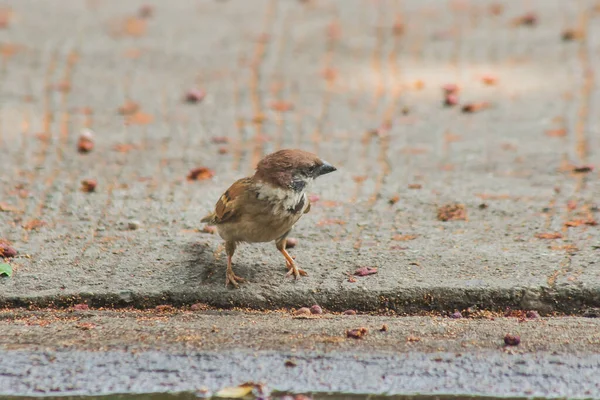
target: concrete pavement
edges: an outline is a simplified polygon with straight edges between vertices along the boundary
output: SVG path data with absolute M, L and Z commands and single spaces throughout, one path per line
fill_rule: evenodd
M 518 308 L 579 313 L 587 307 L 600 306 L 600 248 L 598 218 L 600 131 L 596 116 L 599 14 L 594 1 L 567 2 L 415 1 L 176 1 L 167 6 L 160 2 L 62 1 L 60 7 L 51 2 L 11 1 L 8 25 L 0 31 L 2 49 L 0 127 L 0 203 L 0 237 L 10 241 L 21 255 L 11 260 L 14 276 L 0 279 L 0 303 L 7 306 L 87 303 L 97 306 L 145 306 L 204 303 L 222 307 L 280 308 L 319 304 L 328 309 L 394 310 L 401 313 L 433 309 L 451 311 L 476 305 L 483 309 Z M 339 171 L 320 180 L 313 189 L 319 199 L 293 232 L 300 242 L 291 252 L 310 276 L 296 282 L 284 280 L 285 264 L 273 245 L 244 246 L 236 255 L 234 270 L 250 281 L 239 290 L 224 288 L 225 258 L 215 254 L 221 239 L 203 231 L 199 221 L 233 180 L 250 173 L 258 158 L 280 147 L 297 147 L 314 151 L 337 166 Z M 464 204 L 465 219 L 442 221 L 441 206 Z M 88 153 L 78 153 L 78 141 L 84 127 L 94 130 L 94 148 Z M 457 107 L 444 107 L 443 84 L 460 85 Z M 196 166 L 214 170 L 212 179 L 190 182 L 185 177 Z M 378 267 L 378 273 L 349 282 L 348 274 L 363 266 Z M 192 87 L 205 91 L 206 97 L 193 105 L 182 100 Z M 491 107 L 467 114 L 460 108 L 484 102 Z M 81 180 L 96 180 L 95 193 L 83 192 Z M 563 30 L 572 28 L 575 40 L 563 41 Z

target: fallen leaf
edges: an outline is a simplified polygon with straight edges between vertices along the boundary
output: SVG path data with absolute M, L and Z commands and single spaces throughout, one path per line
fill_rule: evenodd
M 568 221 L 563 224 L 567 227 L 576 227 L 584 225 L 593 226 L 597 225 L 597 221 L 591 218 L 587 219 L 580 219 Z
M 325 219 L 327 220 L 322 220 L 317 223 L 317 226 L 338 225 L 345 225 L 346 223 L 345 221 L 338 219 Z
M 197 167 L 199 168 L 192 169 L 189 173 L 187 177 L 188 180 L 191 181 L 204 180 L 211 179 L 214 175 L 214 171 L 206 167 Z
M 406 342 L 418 342 L 422 339 L 421 338 L 414 336 L 410 335 L 412 336 L 408 336 L 406 340 L 408 341 Z
M 285 101 L 281 100 L 276 100 L 278 101 L 273 101 L 270 106 L 271 109 L 275 111 L 282 112 L 293 110 L 294 107 L 292 103 L 290 102 Z
M 409 184 L 408 187 L 410 189 L 421 189 L 422 187 L 422 185 L 420 184 Z
M 94 192 L 97 186 L 97 181 L 93 179 L 86 179 L 82 181 L 81 182 L 81 191 L 89 193 Z
M 364 327 L 360 327 L 360 328 L 348 330 L 346 331 L 346 335 L 348 338 L 359 339 L 363 338 L 368 332 L 368 329 Z
M 5 275 L 3 276 L 11 277 L 13 273 L 13 271 L 11 265 L 7 263 L 0 263 L 0 276 Z
M 200 102 L 205 98 L 206 94 L 205 90 L 195 88 L 191 88 L 186 94 L 185 97 L 185 101 L 189 103 L 196 103 Z
M 490 107 L 491 106 L 489 102 L 474 102 L 476 103 L 471 103 L 467 104 L 462 107 L 462 112 L 465 113 L 473 113 L 481 111 Z
M 81 323 L 78 323 L 76 326 L 77 329 L 84 330 L 90 330 L 96 327 L 97 326 L 93 323 L 85 322 Z
M 0 212 L 19 212 L 20 210 L 15 207 L 10 205 L 10 204 L 2 202 L 0 202 Z
M 152 115 L 139 111 L 138 111 L 126 117 L 125 122 L 128 125 L 146 125 L 151 123 L 154 121 L 154 117 Z
M 485 75 L 481 77 L 482 82 L 486 85 L 492 86 L 498 83 L 498 78 L 492 75 Z
M 133 101 L 129 100 L 127 100 L 123 105 L 118 108 L 118 110 L 119 114 L 124 115 L 130 115 L 135 113 L 140 109 L 139 104 Z
M 593 166 L 589 165 L 585 165 L 581 166 L 575 166 L 572 168 L 572 172 L 575 173 L 585 173 L 592 172 L 594 168 Z
M 582 31 L 574 29 L 568 29 L 564 31 L 563 32 L 561 36 L 563 41 L 569 41 L 580 40 L 584 38 L 584 34 Z
M 391 205 L 395 204 L 399 201 L 400 197 L 399 195 L 395 195 L 391 197 L 388 201 L 389 204 Z
M 545 134 L 550 137 L 562 137 L 567 135 L 567 130 L 562 128 L 560 129 L 551 129 L 546 131 Z
M 408 241 L 413 240 L 418 236 L 416 235 L 394 235 L 392 238 L 392 240 L 397 241 Z
M 250 394 L 255 386 L 253 383 L 248 382 L 236 387 L 226 387 L 216 392 L 215 395 L 217 397 L 235 399 L 244 397 Z
M 376 274 L 378 270 L 378 268 L 372 267 L 362 267 L 357 269 L 356 269 L 354 273 L 353 274 L 357 276 L 365 276 L 369 275 Z
M 437 218 L 442 221 L 459 220 L 466 220 L 467 216 L 465 206 L 461 204 L 448 204 L 450 205 L 445 205 L 439 208 L 437 212 Z
M 121 153 L 127 153 L 130 151 L 139 148 L 135 145 L 133 144 L 129 144 L 123 143 L 125 144 L 117 144 L 113 146 L 113 150 L 114 150 Z
M 525 14 L 514 19 L 513 18 L 512 24 L 515 26 L 532 26 L 536 25 L 538 21 L 537 19 L 537 15 L 531 12 Z
M 26 230 L 36 230 L 41 227 L 47 225 L 47 223 L 38 219 L 34 219 L 24 224 L 23 227 Z
M 563 237 L 563 235 L 557 232 L 553 232 L 555 233 L 539 233 L 535 235 L 536 238 L 541 239 L 559 239 Z

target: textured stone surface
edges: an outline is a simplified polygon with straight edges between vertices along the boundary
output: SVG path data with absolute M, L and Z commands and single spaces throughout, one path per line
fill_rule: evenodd
M 136 18 L 142 3 L 100 0 L 48 2 L 21 0 L 7 3 L 12 11 L 6 28 L 1 30 L 0 185 L 0 236 L 12 242 L 21 255 L 13 260 L 14 277 L 0 280 L 0 304 L 67 303 L 82 296 L 97 305 L 147 305 L 203 301 L 218 306 L 281 307 L 317 302 L 332 309 L 451 309 L 477 305 L 488 308 L 508 306 L 550 310 L 578 311 L 582 305 L 600 305 L 599 226 L 565 227 L 567 221 L 598 219 L 600 137 L 596 78 L 600 16 L 594 2 L 382 1 L 201 1 L 153 2 L 153 16 Z M 283 146 L 313 150 L 339 168 L 337 173 L 322 178 L 313 189 L 320 199 L 293 231 L 300 243 L 291 251 L 309 276 L 296 282 L 284 280 L 285 264 L 273 245 L 243 246 L 236 255 L 234 270 L 251 281 L 238 290 L 224 288 L 225 255 L 215 258 L 220 238 L 202 231 L 199 221 L 233 180 L 250 173 L 260 157 Z M 454 203 L 465 204 L 466 220 L 441 222 L 437 208 Z M 444 108 L 443 84 L 459 84 L 459 107 Z M 85 155 L 76 149 L 83 128 L 94 130 L 94 149 Z M 187 182 L 188 171 L 203 166 L 215 171 L 213 179 Z M 362 266 L 378 266 L 378 273 L 349 282 L 347 274 Z M 531 11 L 537 16 L 537 26 L 515 26 L 514 19 Z M 477 113 L 461 113 L 463 104 L 486 101 L 492 106 Z M 203 100 L 192 105 L 183 100 L 192 87 L 206 91 Z M 565 43 L 560 37 L 566 28 L 584 31 L 584 38 Z M 123 117 L 118 110 L 130 99 L 139 105 L 138 114 Z M 95 193 L 81 191 L 83 179 L 97 180 Z M 537 234 L 560 232 L 562 239 L 538 239 Z M 572 167 L 596 166 L 590 173 L 571 173 Z M 483 75 L 498 77 L 495 86 L 482 83 Z M 500 15 L 493 14 L 491 5 L 503 4 Z M 132 219 L 141 223 L 136 231 L 127 227 Z

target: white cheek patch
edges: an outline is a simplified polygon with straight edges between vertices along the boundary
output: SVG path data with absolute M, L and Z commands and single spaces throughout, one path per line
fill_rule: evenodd
M 258 191 L 258 200 L 267 200 L 272 201 L 280 205 L 279 207 L 274 207 L 273 212 L 277 213 L 289 210 L 294 210 L 297 205 L 301 202 L 306 203 L 306 191 L 312 183 L 312 179 L 307 181 L 307 185 L 301 192 L 297 192 L 287 189 L 277 188 L 267 184 L 262 185 Z

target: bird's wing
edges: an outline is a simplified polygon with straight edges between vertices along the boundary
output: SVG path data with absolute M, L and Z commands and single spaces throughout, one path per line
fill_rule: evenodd
M 217 224 L 221 224 L 227 222 L 233 222 L 241 216 L 241 211 L 239 205 L 240 201 L 247 193 L 247 191 L 252 182 L 250 178 L 242 178 L 231 185 L 220 198 L 216 204 L 213 221 Z

